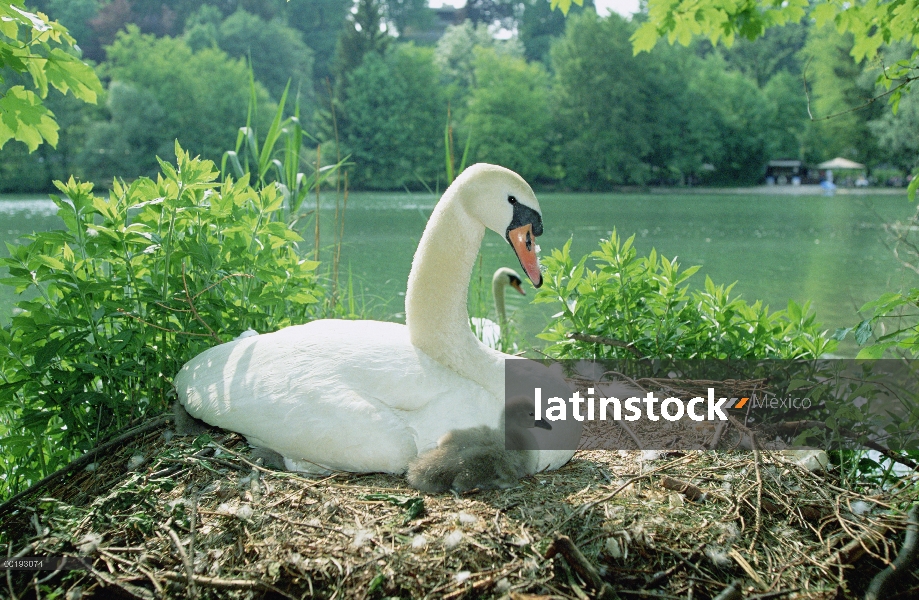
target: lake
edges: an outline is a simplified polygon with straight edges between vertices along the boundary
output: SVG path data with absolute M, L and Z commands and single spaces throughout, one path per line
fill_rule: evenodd
M 733 291 L 749 301 L 761 299 L 774 309 L 783 308 L 791 298 L 801 303 L 809 299 L 826 329 L 857 324 L 856 308 L 884 292 L 919 284 L 915 275 L 900 266 L 886 245 L 890 238 L 883 226 L 909 219 L 916 210 L 903 193 L 823 196 L 756 193 L 755 189 L 731 193 L 538 194 L 544 215 L 545 234 L 539 240 L 543 256 L 573 236 L 572 256 L 578 257 L 596 248 L 597 243 L 615 228 L 624 238 L 635 233 L 638 252 L 646 253 L 653 248 L 668 258 L 676 256 L 683 267 L 702 265 L 702 270 L 690 279 L 691 284 L 701 287 L 707 274 L 717 283 L 738 282 Z M 399 193 L 353 193 L 349 196 L 342 256 L 342 278 L 350 271 L 364 302 L 376 318 L 403 320 L 404 290 L 414 250 L 436 200 L 435 195 Z M 60 226 L 54 206 L 47 198 L 0 198 L 0 241 L 10 242 L 27 233 Z M 508 296 L 508 311 L 528 345 L 540 343 L 534 338 L 557 308 L 551 305 L 530 305 L 533 289 L 528 286 L 526 299 L 512 292 Z M 482 275 L 488 285 L 492 271 L 501 266 L 520 267 L 510 248 L 501 237 L 488 231 L 482 249 Z M 325 196 L 322 212 L 322 244 L 331 243 L 334 199 Z M 7 323 L 15 297 L 11 289 L 0 285 L 0 322 Z M 842 353 L 852 354 L 855 347 L 847 344 Z M 312 242 L 311 230 L 303 236 Z M 8 254 L 3 244 L 0 254 Z

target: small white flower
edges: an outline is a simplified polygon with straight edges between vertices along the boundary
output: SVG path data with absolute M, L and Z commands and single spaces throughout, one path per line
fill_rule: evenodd
M 468 580 L 471 576 L 471 571 L 460 571 L 455 574 L 454 578 L 457 584 L 461 584 Z

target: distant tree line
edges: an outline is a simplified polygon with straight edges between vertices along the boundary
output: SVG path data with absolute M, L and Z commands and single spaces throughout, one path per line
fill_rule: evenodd
M 773 29 L 755 43 L 740 39 L 731 49 L 700 42 L 634 55 L 630 37 L 644 18 L 597 17 L 590 0 L 564 17 L 544 0 L 470 0 L 461 16 L 467 19 L 448 27 L 438 39 L 427 34 L 442 29 L 439 15 L 418 0 L 32 0 L 31 5 L 67 26 L 107 87 L 98 106 L 85 105 L 68 96 L 49 96 L 46 102 L 62 129 L 56 149 L 45 143 L 31 155 L 22 143 L 8 143 L 0 152 L 0 192 L 43 192 L 72 173 L 105 186 L 115 177 L 128 179 L 157 172 L 156 156 L 169 156 L 176 137 L 189 151 L 216 160 L 235 144 L 238 128 L 245 124 L 250 95 L 248 61 L 253 69 L 259 110 L 254 123 L 263 132 L 289 79 L 307 129 L 327 160 L 350 154 L 352 187 L 367 189 L 443 188 L 445 177 L 445 129 L 449 125 L 457 163 L 468 141 L 471 161 L 493 161 L 513 168 L 538 185 L 560 189 L 603 190 L 617 185 L 746 184 L 761 182 L 769 159 L 789 158 L 815 162 L 841 155 L 893 174 L 911 169 L 919 156 L 919 99 L 906 94 L 895 115 L 879 101 L 862 106 L 876 94 L 877 63 L 856 64 L 849 54 L 853 40 L 831 29 L 805 24 Z M 17 85 L 22 76 L 4 70 L 2 87 Z M 893 45 L 883 52 L 892 60 L 909 51 Z M 816 117 L 844 113 L 832 119 L 811 121 L 808 110 Z

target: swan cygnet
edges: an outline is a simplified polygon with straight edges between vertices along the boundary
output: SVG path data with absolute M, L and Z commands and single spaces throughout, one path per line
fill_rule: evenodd
M 498 323 L 484 317 L 472 317 L 470 320 L 473 330 L 478 338 L 487 346 L 494 349 L 498 349 L 501 343 L 502 335 L 507 329 L 507 322 L 505 300 L 505 291 L 508 286 L 513 287 L 519 294 L 526 296 L 525 292 L 521 286 L 522 280 L 516 271 L 505 266 L 496 270 L 492 279 L 492 291 Z
M 551 430 L 551 425 L 542 420 L 535 420 L 533 405 L 527 402 L 518 401 L 510 404 L 502 416 L 498 429 L 484 426 L 450 431 L 439 440 L 437 447 L 421 455 L 410 463 L 407 474 L 408 482 L 412 487 L 430 493 L 441 493 L 451 489 L 459 493 L 476 488 L 483 489 L 506 489 L 514 486 L 519 478 L 533 474 L 536 470 L 536 453 L 532 450 L 508 450 L 507 445 L 522 448 L 533 447 L 535 441 L 529 430 L 535 427 Z

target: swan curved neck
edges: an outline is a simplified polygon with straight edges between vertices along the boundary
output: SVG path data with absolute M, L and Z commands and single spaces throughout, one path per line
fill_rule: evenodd
M 505 293 L 507 285 L 500 277 L 493 278 L 492 287 L 493 295 L 498 323 L 501 327 L 503 332 L 506 322 Z
M 469 326 L 467 303 L 468 287 L 474 265 L 486 228 L 463 208 L 461 190 L 449 188 L 432 213 L 413 260 L 406 293 L 406 322 L 412 344 L 445 366 L 483 386 L 495 395 L 503 398 L 503 369 L 496 369 L 504 356 L 491 350 L 478 341 Z

